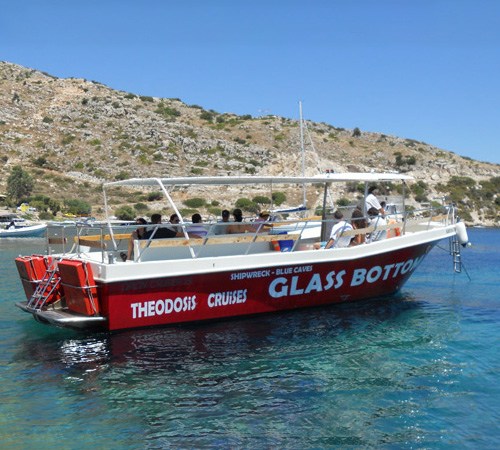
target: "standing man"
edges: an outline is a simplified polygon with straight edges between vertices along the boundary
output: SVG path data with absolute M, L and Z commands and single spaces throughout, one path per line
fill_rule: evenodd
M 368 189 L 368 194 L 365 200 L 366 211 L 367 211 L 371 208 L 375 208 L 383 216 L 385 215 L 385 211 L 383 207 L 382 207 L 375 194 L 376 193 L 378 193 L 378 189 L 376 185 L 372 186 Z

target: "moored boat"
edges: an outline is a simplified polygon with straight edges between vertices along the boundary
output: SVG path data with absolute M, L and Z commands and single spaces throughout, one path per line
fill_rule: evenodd
M 12 226 L 4 229 L 0 229 L 0 238 L 26 238 L 43 237 L 45 233 L 47 228 L 47 224 L 38 224 L 34 225 Z
M 238 185 L 263 185 L 324 186 L 325 194 L 332 183 L 353 182 L 373 183 L 407 181 L 412 178 L 401 174 L 330 173 L 312 177 L 203 177 L 135 179 L 106 183 L 104 187 L 106 212 L 108 190 L 119 188 L 159 189 L 164 195 L 168 205 L 181 219 L 178 237 L 155 239 L 154 233 L 170 224 L 150 226 L 153 235 L 147 239 L 133 240 L 134 259 L 124 261 L 119 257 L 130 241 L 130 233 L 116 233 L 110 222 L 107 228 L 92 227 L 92 235 L 87 235 L 86 224 L 77 224 L 72 249 L 60 226 L 56 234 L 47 233 L 47 255 L 33 255 L 16 258 L 16 262 L 27 300 L 16 304 L 23 310 L 30 313 L 39 321 L 63 327 L 115 330 L 208 320 L 354 301 L 391 295 L 399 291 L 436 243 L 444 239 L 450 239 L 455 262 L 460 260 L 460 245 L 468 242 L 465 227 L 457 218 L 455 207 L 450 205 L 439 210 L 431 209 L 414 219 L 413 212 L 398 211 L 399 220 L 380 227 L 389 230 L 397 230 L 396 237 L 344 248 L 316 250 L 312 242 L 326 240 L 335 221 L 327 215 L 324 206 L 322 219 L 313 218 L 314 227 L 308 227 L 308 219 L 300 218 L 293 230 L 285 230 L 291 223 L 230 223 L 233 232 L 214 233 L 214 228 L 222 224 L 204 224 L 207 233 L 203 236 L 192 235 L 172 197 L 175 188 Z M 374 231 L 374 226 L 344 232 L 344 236 L 354 238 Z M 313 238 L 305 233 L 312 228 L 319 230 Z M 234 231 L 236 225 L 242 229 Z

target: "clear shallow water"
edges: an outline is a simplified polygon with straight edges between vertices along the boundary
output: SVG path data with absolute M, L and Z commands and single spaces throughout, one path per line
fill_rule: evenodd
M 463 251 L 463 259 L 471 277 L 453 274 L 450 256 L 438 248 L 432 251 L 397 298 L 191 326 L 89 335 L 43 326 L 12 305 L 24 297 L 13 259 L 18 254 L 40 251 L 42 241 L 0 241 L 0 437 L 3 448 L 162 448 L 173 447 L 316 448 L 352 446 L 356 448 L 500 448 L 500 341 L 499 337 L 500 309 L 500 230 L 470 230 L 473 247 Z

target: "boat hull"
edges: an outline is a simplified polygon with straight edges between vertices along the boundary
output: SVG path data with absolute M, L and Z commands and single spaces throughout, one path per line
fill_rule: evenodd
M 11 229 L 0 230 L 0 238 L 31 238 L 42 237 L 45 235 L 47 227 L 44 223 L 40 225 L 37 225 L 22 227 Z
M 159 277 L 103 284 L 97 282 L 102 314 L 107 320 L 106 325 L 109 330 L 154 326 L 240 316 L 353 301 L 390 295 L 395 293 L 401 288 L 433 246 L 432 242 L 391 252 L 345 261 L 287 265 L 278 267 L 267 266 L 251 270 L 241 270 L 170 277 Z

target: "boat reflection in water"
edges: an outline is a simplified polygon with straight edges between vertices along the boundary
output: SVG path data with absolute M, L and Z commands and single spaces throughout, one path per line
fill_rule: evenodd
M 75 334 L 70 338 L 63 337 L 69 332 L 60 331 L 55 335 L 42 335 L 35 339 L 25 339 L 22 358 L 32 361 L 43 361 L 43 365 L 52 373 L 66 372 L 68 376 L 83 379 L 93 372 L 117 370 L 121 367 L 134 368 L 146 374 L 152 371 L 189 371 L 207 364 L 244 364 L 252 359 L 266 358 L 275 351 L 299 358 L 305 356 L 302 352 L 323 342 L 328 342 L 328 352 L 342 353 L 349 350 L 343 347 L 348 341 L 350 346 L 360 330 L 379 326 L 384 329 L 384 323 L 409 311 L 418 310 L 421 304 L 406 293 L 381 302 L 377 299 L 353 304 L 340 305 L 334 308 L 324 306 L 303 311 L 290 311 L 267 315 L 169 327 L 122 331 L 117 333 Z

